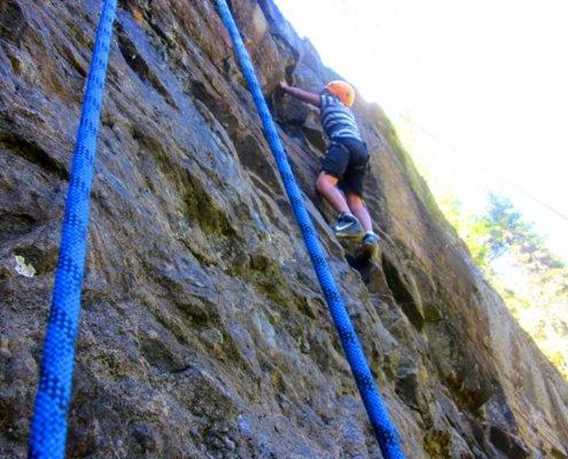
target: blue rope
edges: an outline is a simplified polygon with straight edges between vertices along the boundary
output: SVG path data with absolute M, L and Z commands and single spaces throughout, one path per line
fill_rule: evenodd
M 103 97 L 113 24 L 116 10 L 116 0 L 104 0 L 96 36 L 95 47 L 86 86 L 81 118 L 72 163 L 62 231 L 61 242 L 50 313 L 43 349 L 43 356 L 30 433 L 28 459 L 55 459 L 64 458 L 67 429 L 67 415 L 71 397 L 75 344 L 79 324 L 80 306 L 88 233 L 90 194 L 96 154 L 96 142 Z
M 324 253 L 319 243 L 315 229 L 305 208 L 301 194 L 296 182 L 263 95 L 250 59 L 235 22 L 225 0 L 216 0 L 218 11 L 231 37 L 236 55 L 262 121 L 265 136 L 270 146 L 296 218 L 301 230 L 307 250 L 310 256 L 346 355 L 384 457 L 388 459 L 405 458 L 400 442 L 400 437 L 389 416 L 375 384 L 359 341 L 345 308 L 342 298 L 334 281 Z

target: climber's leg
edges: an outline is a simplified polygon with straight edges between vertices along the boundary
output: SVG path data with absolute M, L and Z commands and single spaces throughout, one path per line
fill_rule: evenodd
M 351 153 L 350 162 L 346 170 L 340 185 L 345 192 L 347 203 L 351 211 L 361 223 L 365 232 L 362 243 L 362 249 L 367 255 L 371 255 L 375 254 L 379 241 L 379 237 L 373 231 L 373 223 L 367 207 L 364 202 L 363 197 L 363 186 L 365 177 L 368 169 L 369 157 L 366 144 L 362 142 L 354 140 L 347 140 L 346 144 Z
M 319 175 L 316 183 L 316 187 L 319 192 L 339 214 L 337 222 L 334 226 L 334 231 L 338 237 L 356 237 L 361 235 L 362 229 L 360 224 L 356 217 L 352 215 L 342 191 L 337 188 L 338 178 L 323 171 Z
M 372 220 L 368 210 L 362 198 L 358 194 L 352 193 L 347 193 L 347 202 L 352 212 L 358 219 L 361 223 L 365 231 L 365 234 L 362 241 L 362 250 L 369 256 L 375 255 L 379 242 L 379 237 L 373 230 Z
M 348 148 L 341 144 L 336 142 L 332 142 L 322 163 L 322 170 L 317 180 L 316 185 L 317 189 L 337 212 L 339 213 L 337 222 L 334 226 L 335 233 L 339 237 L 358 237 L 363 233 L 362 228 L 358 220 L 351 212 L 342 191 L 337 186 L 339 181 L 343 176 L 350 162 L 350 152 Z
M 338 213 L 350 213 L 349 207 L 343 194 L 337 187 L 338 178 L 323 171 L 322 171 L 318 177 L 316 184 L 316 187 L 319 192 Z
M 370 215 L 366 206 L 361 196 L 357 194 L 349 191 L 346 195 L 347 204 L 352 214 L 355 215 L 364 228 L 365 232 L 372 232 L 373 228 L 372 221 Z

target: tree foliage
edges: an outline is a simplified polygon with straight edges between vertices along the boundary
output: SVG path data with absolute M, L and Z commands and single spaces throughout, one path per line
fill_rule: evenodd
M 469 248 L 473 258 L 502 297 L 510 310 L 523 328 L 532 336 L 543 352 L 568 380 L 568 266 L 548 249 L 544 238 L 535 231 L 534 225 L 527 221 L 507 197 L 491 194 L 486 212 L 480 216 L 465 212 L 459 202 L 455 198 L 449 197 L 442 199 L 440 203 L 448 219 L 454 226 Z

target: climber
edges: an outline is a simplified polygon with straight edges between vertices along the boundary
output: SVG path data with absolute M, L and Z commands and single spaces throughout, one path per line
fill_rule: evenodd
M 333 228 L 337 237 L 346 238 L 362 238 L 362 250 L 371 255 L 376 252 L 379 240 L 378 235 L 374 233 L 371 217 L 363 200 L 363 182 L 368 166 L 369 157 L 366 143 L 363 142 L 353 114 L 350 109 L 355 99 L 355 92 L 352 86 L 343 81 L 337 80 L 328 83 L 319 95 L 288 85 L 286 81 L 280 82 L 280 88 L 288 94 L 320 109 L 320 121 L 330 143 L 322 163 L 321 171 L 317 179 L 316 188 L 339 214 L 336 223 Z

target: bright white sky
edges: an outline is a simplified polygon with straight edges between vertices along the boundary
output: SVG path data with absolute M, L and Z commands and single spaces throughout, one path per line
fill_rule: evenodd
M 300 34 L 309 38 L 320 53 L 324 62 L 356 85 L 366 99 L 382 106 L 406 139 L 411 154 L 427 168 L 431 186 L 438 180 L 450 183 L 459 199 L 472 211 L 480 211 L 488 188 L 509 195 L 528 220 L 535 221 L 538 232 L 549 236 L 549 247 L 568 261 L 568 182 L 568 130 L 566 126 L 568 105 L 568 3 L 564 0 L 431 0 L 277 0 L 278 6 Z M 566 216 L 562 219 L 535 199 Z

